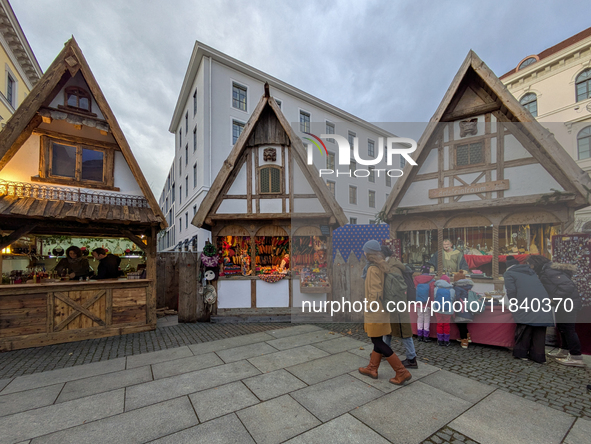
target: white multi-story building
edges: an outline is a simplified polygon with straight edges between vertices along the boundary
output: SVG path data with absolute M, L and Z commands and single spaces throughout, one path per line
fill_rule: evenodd
M 533 116 L 554 135 L 557 140 L 585 172 L 591 171 L 591 27 L 539 53 L 527 56 L 518 63 L 517 67 L 500 77 L 508 89 Z M 591 206 L 576 212 L 575 231 L 591 232 Z
M 254 68 L 196 41 L 169 129 L 175 136 L 175 155 L 159 203 L 169 225 L 168 231 L 160 236 L 159 250 L 168 250 L 183 246 L 200 249 L 211 234 L 190 224 L 192 219 L 264 91 L 264 83 L 269 82 L 271 95 L 275 98 L 285 116 L 300 133 L 307 132 L 317 135 L 334 133 L 346 137 L 350 142 L 357 137 L 360 155 L 364 160 L 377 156 L 380 138 L 392 137 L 392 134 Z M 376 171 L 368 177 L 351 177 L 342 174 L 323 177 L 351 223 L 364 224 L 375 222 L 376 214 L 382 209 L 395 179 Z M 352 161 L 350 167 L 339 165 L 337 143 L 325 141 L 329 156 L 314 156 L 314 164 L 318 169 L 326 168 L 348 173 L 355 170 L 356 164 Z M 389 168 L 399 168 L 400 159 L 397 155 Z

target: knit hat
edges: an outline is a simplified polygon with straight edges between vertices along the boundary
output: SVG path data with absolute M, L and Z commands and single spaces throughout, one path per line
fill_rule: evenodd
M 423 264 L 421 268 L 421 274 L 429 274 L 430 272 L 430 268 L 431 268 L 430 264 L 426 264 L 428 263 L 424 264 Z
M 506 259 L 506 264 L 507 268 L 508 268 L 515 265 L 519 265 L 519 261 L 514 258 L 516 257 L 512 256 L 507 256 Z
M 466 277 L 463 271 L 461 269 L 459 272 L 454 274 L 453 278 L 454 282 L 456 282 L 463 279 L 466 279 Z
M 381 246 L 377 240 L 369 240 L 364 244 L 363 249 L 362 247 L 364 253 L 368 254 L 373 253 L 381 253 Z
M 440 280 L 443 280 L 447 282 L 448 283 L 450 283 L 450 278 L 448 276 L 444 274 L 444 276 L 443 274 L 440 278 Z

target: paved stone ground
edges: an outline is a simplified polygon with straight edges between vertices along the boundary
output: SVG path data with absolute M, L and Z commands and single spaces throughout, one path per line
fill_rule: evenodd
M 219 340 L 211 340 L 149 353 L 133 353 L 123 357 L 0 380 L 0 444 L 29 443 L 81 444 L 101 442 L 118 443 L 221 443 L 232 442 L 266 444 L 384 443 L 435 444 L 465 442 L 471 444 L 570 444 L 589 441 L 591 421 L 512 394 L 495 384 L 486 384 L 424 362 L 412 374 L 412 380 L 403 386 L 394 386 L 387 381 L 395 372 L 387 365 L 381 365 L 377 381 L 359 374 L 357 368 L 368 363 L 369 343 L 353 338 L 360 333 L 345 325 L 343 334 L 314 325 L 275 325 L 261 333 L 245 334 L 244 329 L 261 326 L 210 326 L 219 336 L 239 328 L 242 333 Z M 453 354 L 456 347 L 449 347 L 446 353 Z
M 420 361 L 491 386 L 563 412 L 587 419 L 591 418 L 591 397 L 585 386 L 591 382 L 591 374 L 584 369 L 566 367 L 551 361 L 545 365 L 513 359 L 509 351 L 503 348 L 471 344 L 466 351 L 456 343 L 447 348 L 439 347 L 434 343 L 425 344 L 414 341 Z M 21 350 L 0 354 L 0 380 L 18 376 L 151 352 L 275 329 L 285 328 L 295 325 L 278 323 L 254 324 L 174 324 L 174 320 L 164 319 L 159 322 L 162 327 L 150 332 Z M 370 344 L 361 324 L 317 324 L 322 328 L 343 334 Z M 404 354 L 403 346 L 395 341 L 392 346 L 398 354 Z

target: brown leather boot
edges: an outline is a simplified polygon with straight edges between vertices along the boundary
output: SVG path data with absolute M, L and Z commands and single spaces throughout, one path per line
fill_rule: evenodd
M 397 355 L 394 352 L 387 360 L 396 373 L 396 377 L 389 380 L 390 383 L 397 385 L 401 385 L 410 380 L 412 377 L 411 373 L 407 370 L 401 362 Z
M 378 379 L 378 369 L 381 361 L 382 355 L 374 351 L 370 354 L 370 361 L 367 367 L 363 368 L 359 368 L 359 372 L 370 377 L 374 379 Z

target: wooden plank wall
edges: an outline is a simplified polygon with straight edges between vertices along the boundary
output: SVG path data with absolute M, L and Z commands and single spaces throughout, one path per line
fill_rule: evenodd
M 365 259 L 358 260 L 352 251 L 346 263 L 339 250 L 337 251 L 333 265 L 332 275 L 333 279 L 332 284 L 332 299 L 341 302 L 343 298 L 352 304 L 356 301 L 363 301 L 365 294 L 364 280 L 362 278 L 362 273 L 366 263 Z M 350 322 L 363 323 L 363 311 L 355 314 L 352 310 L 344 312 L 341 309 L 341 313 L 335 315 L 333 321 L 336 322 Z
M 156 298 L 157 304 L 157 309 L 167 307 L 174 310 L 178 310 L 179 285 L 178 264 L 178 258 L 181 253 L 173 252 L 158 253 L 157 258 L 157 294 Z

